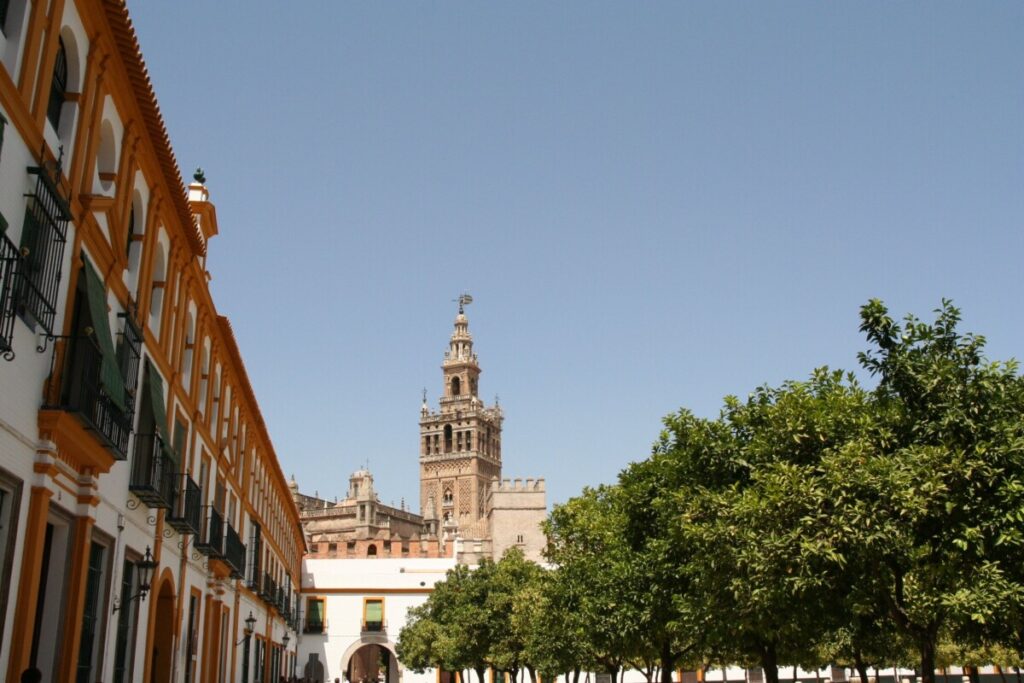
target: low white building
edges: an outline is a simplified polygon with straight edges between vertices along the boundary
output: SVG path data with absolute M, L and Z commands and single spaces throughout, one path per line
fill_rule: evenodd
M 302 583 L 303 634 L 299 640 L 297 673 L 308 681 L 331 682 L 336 681 L 398 683 L 434 683 L 437 674 L 433 670 L 420 675 L 406 670 L 397 659 L 395 646 L 409 609 L 425 602 L 433 588 L 457 562 L 454 558 L 378 558 L 374 559 L 307 559 L 303 561 Z

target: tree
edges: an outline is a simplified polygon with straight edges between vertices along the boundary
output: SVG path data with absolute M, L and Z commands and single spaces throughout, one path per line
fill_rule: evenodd
M 874 299 L 861 309 L 861 328 L 874 348 L 859 355 L 861 363 L 879 382 L 874 394 L 876 428 L 870 437 L 852 441 L 825 465 L 830 475 L 829 497 L 836 507 L 831 530 L 844 539 L 843 558 L 856 563 L 865 593 L 874 593 L 879 607 L 918 650 L 922 683 L 934 683 L 936 647 L 943 632 L 997 622 L 1000 604 L 1011 603 L 1020 592 L 1021 549 L 1024 543 L 1024 391 L 1014 363 L 992 363 L 983 358 L 984 337 L 957 332 L 961 313 L 946 300 L 930 324 L 909 315 L 898 325 L 881 302 Z
M 544 525 L 550 542 L 545 556 L 556 566 L 547 593 L 560 610 L 573 615 L 567 622 L 566 636 L 572 639 L 572 645 L 564 649 L 571 654 L 575 669 L 596 667 L 617 675 L 625 660 L 645 643 L 641 622 L 643 596 L 638 595 L 635 583 L 638 574 L 629 570 L 634 557 L 625 541 L 625 521 L 617 486 L 603 486 L 596 489 L 585 488 L 581 495 L 553 509 Z
M 770 683 L 777 682 L 779 664 L 814 661 L 828 633 L 841 625 L 836 611 L 822 606 L 838 603 L 837 586 L 839 556 L 836 541 L 820 533 L 829 515 L 828 503 L 815 493 L 822 475 L 819 465 L 826 454 L 860 434 L 870 422 L 869 398 L 850 376 L 823 368 L 814 372 L 807 382 L 788 382 L 777 388 L 761 387 L 744 402 L 729 397 L 713 431 L 686 415 L 667 422 L 671 434 L 662 437 L 663 447 L 676 452 L 691 481 L 685 492 L 676 494 L 676 505 L 682 512 L 676 524 L 677 538 L 692 553 L 691 580 L 705 610 L 717 617 L 709 634 L 719 658 L 730 653 L 742 662 L 758 661 Z M 701 433 L 718 435 L 695 450 Z

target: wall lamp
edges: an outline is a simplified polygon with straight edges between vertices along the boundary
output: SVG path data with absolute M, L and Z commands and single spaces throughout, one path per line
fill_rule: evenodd
M 250 610 L 248 617 L 244 620 L 245 626 L 243 630 L 243 638 L 235 644 L 237 645 L 249 640 L 254 632 L 255 625 L 257 621 Z
M 158 564 L 152 558 L 150 547 L 147 546 L 143 559 L 137 561 L 135 565 L 139 578 L 139 585 L 138 592 L 134 595 L 130 597 L 122 604 L 119 598 L 115 603 L 113 609 L 115 613 L 136 599 L 145 599 L 151 587 L 152 576 Z

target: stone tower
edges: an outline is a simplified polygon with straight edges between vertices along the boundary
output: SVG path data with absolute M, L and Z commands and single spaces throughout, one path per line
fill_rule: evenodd
M 459 308 L 449 346 L 442 361 L 443 389 L 438 412 L 431 412 L 424 395 L 420 424 L 420 496 L 421 514 L 425 517 L 433 516 L 440 521 L 442 533 L 457 531 L 464 537 L 482 537 L 487 535 L 488 497 L 492 480 L 501 478 L 501 435 L 503 416 L 499 406 L 486 407 L 478 395 L 480 370 L 463 306 L 472 300 L 464 294 L 459 300 Z

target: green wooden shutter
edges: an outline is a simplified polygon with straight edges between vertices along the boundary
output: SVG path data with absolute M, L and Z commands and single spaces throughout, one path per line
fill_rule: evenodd
M 322 600 L 316 599 L 309 599 L 307 605 L 307 623 L 314 628 L 319 628 L 323 623 L 323 610 L 324 604 Z
M 178 466 L 179 460 L 177 453 L 172 449 L 170 440 L 168 436 L 166 406 L 164 402 L 163 383 L 161 376 L 154 369 L 152 365 L 148 365 L 146 375 L 153 415 L 157 433 L 162 440 L 164 453 Z
M 100 348 L 102 357 L 100 379 L 102 385 L 108 396 L 119 409 L 125 411 L 125 398 L 124 381 L 120 371 L 114 346 L 108 316 L 106 292 L 102 282 L 95 270 L 89 262 L 85 260 L 83 269 L 85 273 L 87 296 L 95 337 Z
M 365 605 L 365 621 L 368 623 L 381 623 L 383 620 L 383 605 L 381 601 L 367 601 Z

